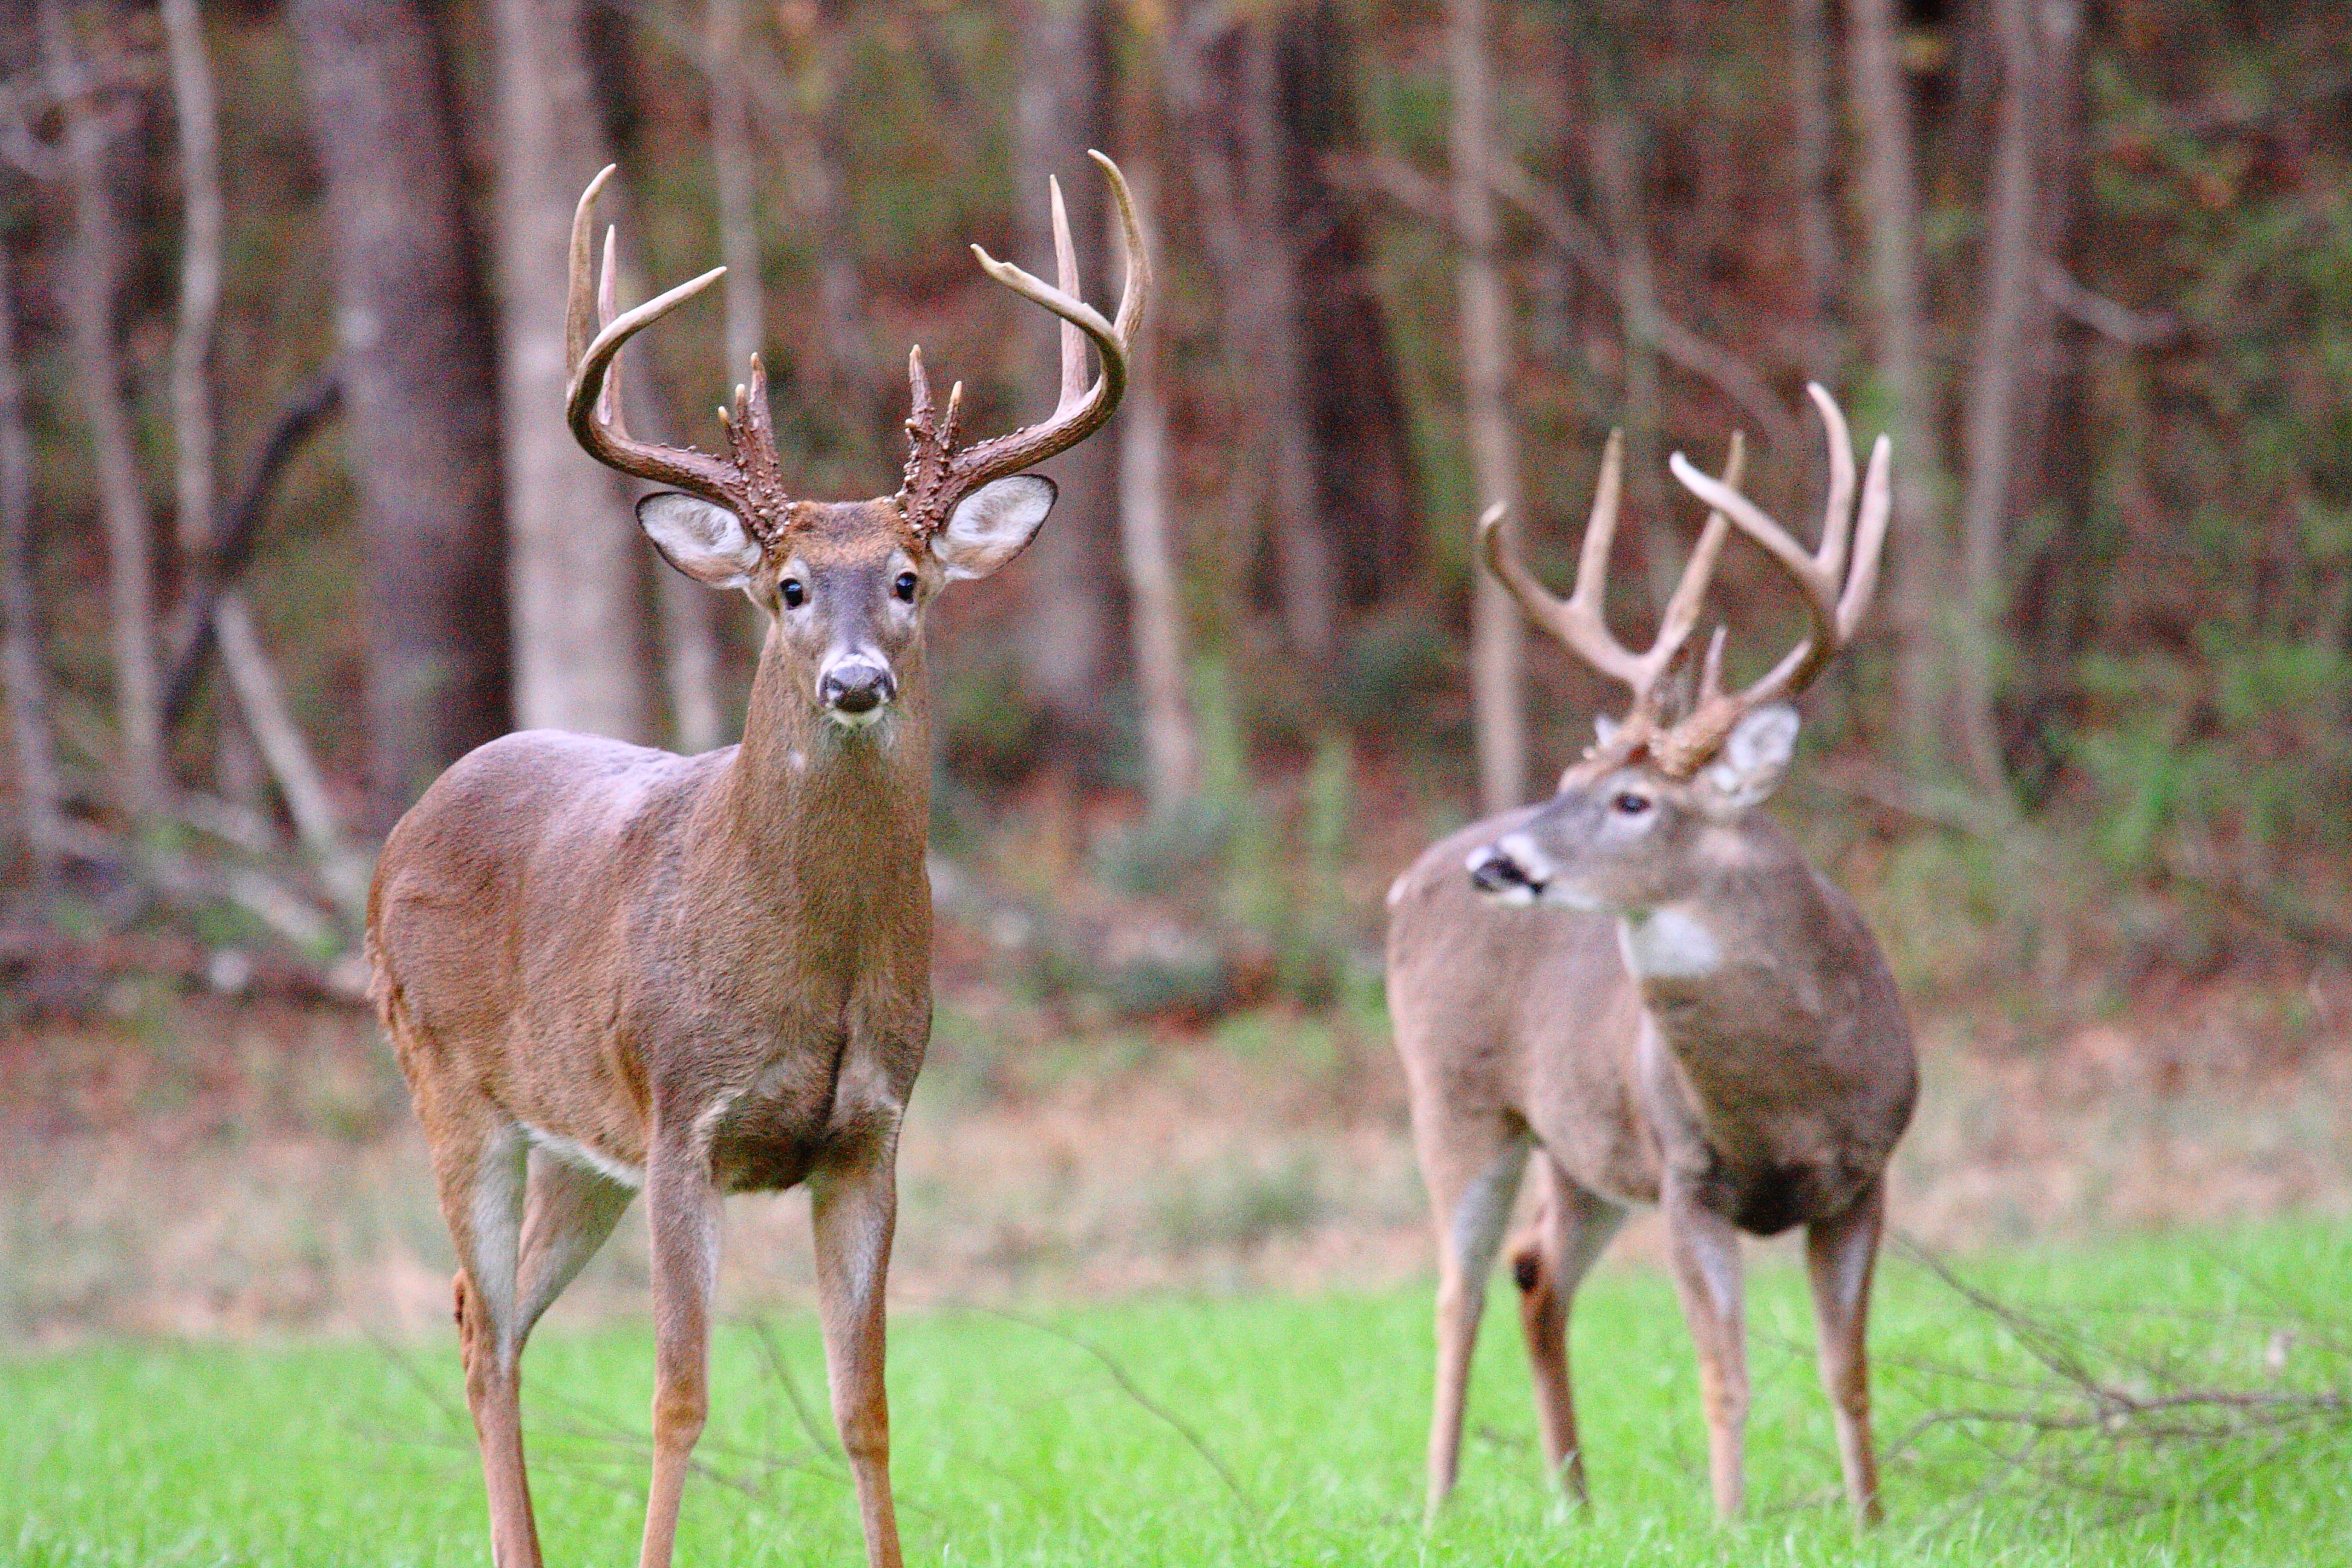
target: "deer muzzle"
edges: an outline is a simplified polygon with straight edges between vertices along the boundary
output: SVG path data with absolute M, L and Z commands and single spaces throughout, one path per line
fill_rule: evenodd
M 1498 902 L 1530 905 L 1538 900 L 1552 875 L 1549 862 L 1525 834 L 1513 834 L 1474 851 L 1465 862 L 1475 888 Z
M 828 718 L 851 728 L 861 728 L 877 721 L 897 694 L 897 681 L 889 667 L 869 655 L 848 654 L 828 664 L 818 680 L 818 700 Z

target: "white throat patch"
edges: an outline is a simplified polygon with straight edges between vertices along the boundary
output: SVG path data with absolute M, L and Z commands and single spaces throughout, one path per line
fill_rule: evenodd
M 1629 970 L 1638 979 L 1696 979 L 1714 973 L 1722 963 L 1722 953 L 1710 931 L 1693 915 L 1671 905 L 1641 915 L 1626 914 L 1617 921 L 1621 951 Z

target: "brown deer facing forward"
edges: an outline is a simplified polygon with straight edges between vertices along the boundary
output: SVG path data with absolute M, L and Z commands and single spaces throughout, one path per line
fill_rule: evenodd
M 930 752 L 922 615 L 946 582 L 989 575 L 1026 546 L 1055 498 L 1050 480 L 1018 472 L 1098 430 L 1122 395 L 1127 355 L 1150 289 L 1148 258 L 1129 195 L 1115 166 L 1097 153 L 1124 223 L 1128 276 L 1115 322 L 1081 300 L 1058 186 L 1052 191 L 1059 288 L 974 251 L 990 276 L 1062 319 L 1060 400 L 1048 420 L 993 439 L 959 444 L 960 384 L 935 411 L 918 348 L 910 357 L 910 454 L 897 494 L 847 504 L 791 499 L 780 474 L 759 361 L 726 411 L 726 457 L 639 442 L 623 426 L 616 356 L 632 335 L 717 279 L 717 270 L 615 317 L 612 234 L 596 294 L 590 288 L 592 208 L 609 169 L 582 196 L 571 247 L 569 425 L 589 452 L 620 471 L 677 487 L 639 504 L 640 523 L 673 566 L 711 586 L 742 588 L 770 616 L 740 745 L 689 758 L 590 737 L 534 731 L 500 738 L 453 764 L 393 830 L 376 869 L 368 921 L 375 996 L 413 1090 L 459 1265 L 454 1285 L 469 1405 L 479 1436 L 499 1568 L 540 1563 L 520 1430 L 518 1360 L 533 1324 L 605 1238 L 635 1190 L 646 1194 L 656 1338 L 652 1474 L 640 1564 L 668 1564 L 689 1456 L 706 1419 L 708 1342 L 721 1194 L 810 1184 L 819 1299 L 834 1412 L 855 1479 L 869 1563 L 900 1563 L 888 1478 L 883 1289 L 895 1220 L 895 1143 L 929 1033 L 931 911 L 925 862 Z M 1086 341 L 1102 366 L 1088 384 Z
M 1768 1236 L 1803 1224 L 1824 1384 L 1833 1404 L 1847 1492 L 1861 1520 L 1879 1516 L 1864 1354 L 1865 1308 L 1882 1223 L 1882 1173 L 1916 1095 L 1914 1049 L 1895 984 L 1856 910 L 1759 810 L 1790 763 L 1799 721 L 1787 705 L 1851 637 L 1872 596 L 1889 509 L 1887 441 L 1874 450 L 1854 537 L 1853 451 L 1836 405 L 1811 387 L 1830 438 L 1832 476 L 1822 544 L 1810 554 L 1739 492 L 1740 443 L 1721 482 L 1674 456 L 1675 478 L 1714 508 L 1649 650 L 1631 653 L 1604 626 L 1601 599 L 1621 485 L 1622 442 L 1610 438 L 1571 596 L 1554 599 L 1506 551 L 1499 508 L 1481 519 L 1482 554 L 1529 616 L 1633 697 L 1548 802 L 1484 820 L 1432 847 L 1391 888 L 1386 985 L 1441 1251 L 1434 1405 L 1428 1453 L 1428 1504 L 1433 1517 L 1455 1481 L 1468 1371 L 1487 1279 L 1529 1154 L 1539 1184 L 1537 1223 L 1511 1249 L 1547 1459 L 1572 1497 L 1585 1495 L 1566 1356 L 1571 1294 L 1633 1203 L 1662 1205 L 1675 1286 L 1698 1352 L 1715 1504 L 1726 1517 L 1740 1510 L 1746 1383 L 1739 1232 Z M 1681 657 L 1731 524 L 1794 577 L 1812 621 L 1809 637 L 1746 690 L 1722 690 L 1723 631 L 1708 645 L 1691 700 Z

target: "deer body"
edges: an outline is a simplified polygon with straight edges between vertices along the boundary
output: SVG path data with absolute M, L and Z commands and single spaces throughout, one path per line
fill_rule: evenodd
M 960 384 L 936 410 L 919 350 L 910 355 L 910 454 L 897 494 L 844 504 L 791 498 L 777 462 L 759 361 L 726 411 L 727 457 L 635 441 L 622 425 L 618 355 L 630 336 L 717 279 L 716 271 L 625 313 L 615 313 L 611 236 L 599 289 L 589 289 L 592 207 L 609 169 L 583 195 L 572 235 L 568 422 L 591 454 L 626 473 L 677 486 L 639 502 L 639 522 L 670 564 L 710 586 L 746 592 L 769 618 L 740 745 L 690 758 L 590 737 L 532 731 L 493 741 L 452 765 L 389 835 L 371 892 L 368 941 L 375 998 L 413 1092 L 458 1263 L 453 1287 L 470 1411 L 480 1442 L 498 1568 L 540 1568 L 520 1426 L 520 1356 L 533 1325 L 644 1192 L 656 1342 L 652 1466 L 640 1568 L 668 1568 L 685 1478 L 709 1409 L 707 1358 L 722 1194 L 810 1185 L 819 1304 L 834 1413 L 854 1479 L 870 1568 L 898 1568 L 884 1381 L 884 1287 L 895 1219 L 896 1139 L 929 1037 L 931 910 L 925 861 L 931 756 L 922 615 L 948 582 L 988 576 L 1025 549 L 1055 499 L 1051 481 L 1017 471 L 1087 437 L 1111 416 L 1150 277 L 1125 182 L 1097 153 L 1123 218 L 1129 276 L 1115 323 L 1075 296 L 1076 266 L 1057 185 L 1052 190 L 1059 288 L 979 254 L 989 275 L 1063 319 L 1060 401 L 1048 420 L 981 442 L 959 440 Z M 1089 384 L 1087 342 L 1102 366 Z
M 1884 1170 L 1916 1099 L 1916 1063 L 1899 994 L 1859 911 L 1760 810 L 1792 756 L 1798 719 L 1785 704 L 1849 637 L 1871 595 L 1887 510 L 1886 446 L 1874 454 L 1851 577 L 1853 460 L 1836 406 L 1814 388 L 1833 449 L 1830 514 L 1821 552 L 1810 556 L 1737 492 L 1739 446 L 1721 483 L 1675 459 L 1675 476 L 1716 507 L 1648 653 L 1621 648 L 1601 621 L 1600 595 L 1615 512 L 1622 447 L 1612 437 L 1573 595 L 1556 601 L 1503 552 L 1496 512 L 1481 523 L 1486 559 L 1535 619 L 1635 693 L 1633 707 L 1564 777 L 1553 800 L 1477 822 L 1431 847 L 1391 887 L 1387 991 L 1439 1243 L 1438 1352 L 1427 1479 L 1432 1515 L 1454 1485 L 1471 1353 L 1492 1269 L 1527 1163 L 1537 1167 L 1537 1217 L 1510 1250 L 1548 1462 L 1575 1497 L 1585 1490 L 1567 1362 L 1566 1326 L 1572 1293 L 1633 1204 L 1662 1208 L 1677 1294 L 1698 1352 L 1715 1502 L 1727 1516 L 1741 1508 L 1746 1382 L 1739 1237 L 1805 1226 L 1824 1384 L 1833 1404 L 1847 1492 L 1861 1519 L 1879 1515 L 1864 1341 L 1869 1285 L 1882 1224 Z M 1732 522 L 1796 574 L 1815 621 L 1812 636 L 1745 692 L 1722 691 L 1719 630 L 1692 700 L 1669 680 Z
M 1751 818 L 1712 887 L 1637 917 L 1496 904 L 1475 890 L 1463 868 L 1472 852 L 1524 828 L 1540 806 L 1488 817 L 1433 846 L 1393 886 L 1390 942 L 1398 1031 L 1417 1042 L 1407 1061 L 1419 1103 L 1519 1126 L 1578 1186 L 1617 1205 L 1656 1205 L 1669 1167 L 1689 1184 L 1696 1202 L 1751 1235 L 1768 1236 L 1846 1212 L 1874 1180 L 1907 1118 L 1916 1086 L 1910 1043 L 1893 982 L 1850 899 L 1818 877 L 1769 819 Z
M 528 731 L 487 744 L 451 768 L 400 823 L 388 845 L 372 917 L 404 1053 L 434 1051 L 436 1072 L 457 1071 L 540 1148 L 641 1186 L 654 1120 L 703 1126 L 715 1182 L 729 1192 L 795 1185 L 835 1140 L 888 1131 L 919 1067 L 929 1022 L 930 908 L 921 838 L 898 827 L 928 816 L 929 738 L 919 668 L 888 727 L 837 733 L 776 679 L 755 686 L 743 743 L 688 759 L 594 737 Z M 446 1018 L 427 1009 L 460 996 L 465 1005 Z

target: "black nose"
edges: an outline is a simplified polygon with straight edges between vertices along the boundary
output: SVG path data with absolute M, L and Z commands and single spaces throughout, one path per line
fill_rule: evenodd
M 1534 888 L 1534 884 L 1523 868 L 1498 847 L 1490 847 L 1470 869 L 1471 880 L 1479 890 L 1488 893 L 1498 893 L 1516 887 Z
M 845 713 L 859 714 L 870 711 L 895 698 L 896 682 L 888 668 L 870 664 L 850 664 L 827 672 L 821 680 L 819 693 L 821 702 Z

